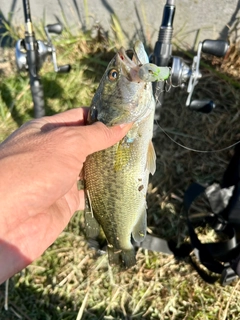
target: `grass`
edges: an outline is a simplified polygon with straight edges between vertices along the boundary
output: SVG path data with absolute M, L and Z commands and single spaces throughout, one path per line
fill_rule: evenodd
M 141 249 L 137 253 L 137 265 L 129 271 L 121 272 L 108 266 L 106 255 L 89 249 L 84 236 L 84 224 L 82 212 L 77 212 L 65 230 L 43 256 L 23 271 L 10 279 L 9 292 L 9 311 L 4 310 L 4 285 L 0 286 L 0 319 L 6 320 L 19 319 L 43 320 L 116 319 L 191 319 L 197 320 L 208 319 L 239 319 L 240 307 L 238 301 L 240 290 L 239 280 L 224 288 L 218 283 L 210 285 L 203 282 L 189 264 L 183 261 L 176 261 L 173 257 Z M 233 44 L 228 60 L 217 59 L 205 60 L 203 76 L 195 92 L 195 99 L 208 97 L 214 100 L 217 106 L 211 114 L 205 115 L 191 112 L 185 107 L 186 93 L 178 88 L 174 88 L 165 95 L 165 102 L 160 111 L 160 126 L 175 140 L 185 146 L 199 150 L 212 150 L 225 148 L 240 139 L 239 129 L 240 103 L 239 76 L 239 66 L 240 60 L 237 49 Z M 191 181 L 210 183 L 215 180 L 219 181 L 233 152 L 232 148 L 217 153 L 200 153 L 187 150 L 172 142 L 157 125 L 154 140 L 157 157 L 157 173 L 150 179 L 148 199 L 148 227 L 151 232 L 167 239 L 174 237 L 180 241 L 187 236 L 185 220 L 182 216 L 182 200 L 184 192 Z M 60 64 L 72 63 L 72 72 L 65 75 L 54 74 L 52 64 L 46 63 L 41 72 L 46 101 L 46 113 L 50 115 L 68 109 L 82 105 L 89 105 L 104 70 L 114 53 L 115 43 L 108 40 L 100 26 L 95 32 L 96 37 L 92 38 L 90 31 L 73 36 L 67 31 L 54 40 Z M 4 139 L 15 129 L 33 116 L 32 103 L 26 74 L 17 74 L 12 50 L 6 50 L 0 65 L 0 140 Z M 203 203 L 196 207 L 197 211 L 205 210 L 207 206 Z M 115 20 L 115 32 L 119 27 L 117 20 Z

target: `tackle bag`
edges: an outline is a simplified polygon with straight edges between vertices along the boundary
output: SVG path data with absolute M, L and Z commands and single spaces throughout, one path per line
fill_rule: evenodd
M 240 145 L 235 146 L 235 152 L 223 176 L 221 184 L 215 183 L 207 187 L 202 186 L 196 183 L 191 184 L 184 194 L 184 205 L 186 213 L 189 234 L 192 247 L 196 250 L 200 263 L 205 266 L 208 270 L 221 275 L 220 280 L 221 284 L 225 285 L 229 283 L 237 277 L 240 277 Z M 224 240 L 210 243 L 202 243 L 199 239 L 195 231 L 194 224 L 190 219 L 189 212 L 191 205 L 195 199 L 205 193 L 209 201 L 212 212 L 204 217 L 203 222 L 210 226 L 220 238 L 224 238 Z M 203 279 L 211 283 L 215 282 L 218 278 L 201 273 Z

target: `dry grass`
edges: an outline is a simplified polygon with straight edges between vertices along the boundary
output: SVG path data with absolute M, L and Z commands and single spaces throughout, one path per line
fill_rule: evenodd
M 67 228 L 41 258 L 10 280 L 9 297 L 9 311 L 4 311 L 4 285 L 0 286 L 1 320 L 21 319 L 34 320 L 57 319 L 71 320 L 76 319 L 197 319 L 217 319 L 221 320 L 239 319 L 240 307 L 238 301 L 240 288 L 238 280 L 227 287 L 221 287 L 218 283 L 211 285 L 204 283 L 190 266 L 184 261 L 178 262 L 171 256 L 167 256 L 141 249 L 137 252 L 137 266 L 128 271 L 122 272 L 108 266 L 106 255 L 89 249 L 84 236 L 84 226 L 82 212 L 77 212 Z M 213 112 L 207 115 L 191 112 L 185 107 L 186 93 L 177 88 L 166 94 L 159 124 L 174 140 L 183 145 L 198 150 L 213 150 L 225 148 L 240 139 L 239 129 L 240 101 L 239 68 L 239 54 L 233 46 L 227 60 L 205 60 L 204 75 L 195 93 L 196 98 L 208 97 L 214 100 L 217 106 Z M 217 153 L 202 153 L 189 151 L 171 141 L 160 128 L 156 127 L 154 143 L 157 154 L 157 173 L 152 177 L 149 185 L 148 206 L 148 226 L 153 233 L 167 239 L 174 237 L 180 240 L 186 236 L 186 227 L 182 211 L 182 200 L 184 192 L 191 181 L 210 183 L 214 180 L 220 180 L 227 164 L 233 152 L 232 148 Z M 81 34 L 76 37 L 66 34 L 62 36 L 57 44 L 59 56 L 62 63 L 72 63 L 73 71 L 68 75 L 59 76 L 51 72 L 50 65 L 46 65 L 42 72 L 46 95 L 46 112 L 50 114 L 81 105 L 88 105 L 107 62 L 113 54 L 113 44 L 107 42 L 102 30 L 98 30 L 98 39 L 93 40 L 89 34 Z M 1 75 L 1 92 L 0 107 L 2 120 L 0 124 L 1 140 L 19 125 L 33 116 L 27 76 L 6 73 Z M 7 53 L 4 62 L 9 62 Z M 204 210 L 204 205 L 199 209 Z

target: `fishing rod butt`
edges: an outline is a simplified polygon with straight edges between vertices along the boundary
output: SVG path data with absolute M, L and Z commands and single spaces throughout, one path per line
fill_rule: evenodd
M 45 111 L 44 94 L 43 87 L 40 81 L 40 80 L 36 79 L 31 85 L 31 89 L 32 97 L 34 105 L 34 118 L 40 118 L 44 116 L 45 116 Z

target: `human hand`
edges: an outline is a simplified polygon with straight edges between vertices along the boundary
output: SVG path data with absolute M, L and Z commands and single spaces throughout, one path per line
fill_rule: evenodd
M 84 192 L 77 189 L 77 181 L 84 162 L 87 156 L 92 153 L 109 147 L 121 139 L 130 128 L 131 124 L 109 128 L 99 122 L 85 126 L 88 108 L 79 108 L 70 110 L 60 114 L 30 121 L 17 130 L 0 145 L 0 203 L 1 207 L 0 220 L 0 283 L 25 267 L 42 254 L 47 247 L 52 244 L 59 234 L 65 228 L 75 211 L 84 208 Z

